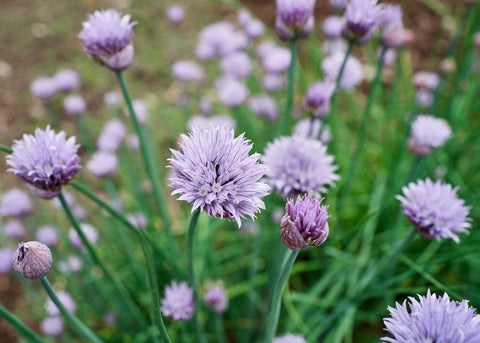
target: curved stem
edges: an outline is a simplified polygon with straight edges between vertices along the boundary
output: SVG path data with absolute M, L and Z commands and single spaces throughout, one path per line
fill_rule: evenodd
M 293 100 L 294 86 L 295 71 L 296 53 L 296 45 L 297 41 L 294 37 L 290 42 L 291 61 L 288 74 L 288 82 L 286 100 L 285 110 L 282 117 L 280 121 L 279 130 L 279 135 L 282 136 L 286 134 L 287 129 L 290 118 Z
M 0 151 L 3 151 L 7 153 L 11 153 L 14 151 L 11 148 L 3 145 L 0 145 Z
M 25 338 L 28 342 L 39 343 L 48 343 L 44 339 L 39 336 L 27 326 L 17 317 L 9 311 L 0 303 L 0 318 L 2 318 L 13 326 L 20 335 Z
M 104 342 L 92 331 L 63 305 L 57 296 L 51 285 L 45 275 L 40 280 L 43 286 L 50 298 L 58 308 L 68 323 L 76 330 L 78 334 L 85 338 L 87 342 L 100 343 Z
M 277 329 L 279 319 L 282 295 L 285 284 L 288 277 L 291 269 L 299 253 L 299 250 L 290 250 L 286 258 L 282 268 L 275 284 L 269 314 L 268 312 L 267 328 L 264 343 L 272 343 L 275 334 Z

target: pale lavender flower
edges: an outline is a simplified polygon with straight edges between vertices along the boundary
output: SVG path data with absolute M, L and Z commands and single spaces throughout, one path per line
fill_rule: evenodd
M 87 21 L 83 23 L 83 28 L 78 37 L 83 42 L 84 50 L 88 53 L 95 59 L 103 63 L 112 70 L 117 72 L 126 69 L 133 62 L 134 49 L 131 43 L 133 36 L 133 27 L 137 22 L 130 22 L 130 15 L 126 15 L 122 17 L 121 13 L 114 9 L 98 11 L 89 15 Z
M 165 286 L 165 296 L 161 302 L 161 310 L 164 315 L 169 318 L 176 320 L 180 320 L 184 321 L 189 320 L 192 316 L 194 312 L 195 308 L 193 296 L 193 290 L 184 282 L 172 281 L 171 286 Z
M 185 16 L 185 11 L 183 7 L 179 5 L 176 4 L 169 6 L 166 12 L 167 19 L 172 23 L 174 24 L 178 24 L 182 22 Z
M 378 24 L 382 11 L 382 7 L 377 4 L 377 0 L 351 0 L 347 3 L 344 15 L 345 21 L 345 25 L 343 31 L 345 38 L 360 44 L 364 43 L 370 39 L 374 32 Z
M 246 34 L 250 39 L 254 39 L 258 38 L 263 35 L 265 28 L 265 27 L 262 21 L 254 18 L 253 18 L 247 22 L 246 26 L 243 27 L 244 31 Z
M 138 123 L 143 126 L 147 124 L 148 118 L 148 108 L 146 102 L 140 99 L 136 99 L 132 101 L 132 106 L 136 116 Z M 127 117 L 130 117 L 130 113 L 128 109 L 129 108 L 125 108 L 124 112 Z
M 274 42 L 270 41 L 264 41 L 258 45 L 256 49 L 256 54 L 259 58 L 263 59 L 270 50 L 277 47 L 277 46 Z
M 262 79 L 262 87 L 268 92 L 274 92 L 278 91 L 282 89 L 286 86 L 287 82 L 287 78 L 285 75 L 281 74 L 266 74 Z
M 320 119 L 314 119 L 313 121 L 309 118 L 304 118 L 296 123 L 292 129 L 293 135 L 297 135 L 308 138 L 317 139 L 320 133 L 321 129 L 322 133 L 319 139 L 324 144 L 328 143 L 331 139 L 331 135 L 330 130 L 327 125 L 323 130 L 322 129 L 322 123 Z
M 411 133 L 408 144 L 411 151 L 415 154 L 420 156 L 424 156 L 431 152 L 432 149 L 435 149 L 440 147 L 451 137 L 452 133 L 451 129 L 446 119 L 436 118 L 428 114 L 419 114 L 412 124 Z
M 385 66 L 392 66 L 395 62 L 397 57 L 397 53 L 396 49 L 392 48 L 387 48 L 384 55 L 384 62 L 383 62 Z M 380 47 L 376 52 L 376 57 L 378 61 L 380 57 L 382 49 Z
M 293 136 L 280 137 L 267 144 L 262 161 L 267 168 L 266 178 L 266 182 L 279 193 L 287 197 L 296 196 L 305 193 L 312 193 L 316 194 L 327 191 L 325 185 L 331 185 L 340 178 L 335 172 L 338 167 L 333 164 L 333 156 L 328 155 L 326 146 L 316 140 L 295 135 Z
M 436 89 L 440 81 L 438 74 L 432 72 L 422 71 L 417 71 L 413 76 L 413 83 L 414 87 L 419 88 L 424 88 L 429 90 L 433 90 Z
M 121 104 L 123 100 L 122 95 L 117 91 L 110 91 L 106 93 L 105 93 L 103 98 L 104 102 L 108 107 L 113 108 L 118 108 Z
M 234 78 L 243 79 L 247 77 L 252 71 L 252 63 L 248 55 L 244 52 L 236 52 L 223 57 L 220 63 L 220 67 L 223 73 Z
M 199 101 L 198 105 L 200 110 L 203 114 L 210 114 L 212 110 L 212 104 L 210 100 L 206 97 L 202 97 Z
M 275 101 L 271 96 L 265 95 L 261 95 L 257 96 L 252 96 L 249 100 L 248 105 L 250 110 L 255 114 L 260 117 L 265 118 L 273 122 L 277 121 L 278 117 L 278 110 L 277 105 Z
M 420 88 L 416 90 L 415 95 L 415 101 L 419 106 L 424 107 L 429 107 L 433 105 L 435 98 L 433 92 L 428 89 L 422 88 Z
M 128 221 L 134 226 L 139 229 L 144 229 L 146 228 L 148 224 L 148 220 L 147 216 L 143 213 L 142 212 L 138 212 L 136 213 L 132 213 L 128 215 L 127 216 Z
M 283 40 L 288 40 L 296 38 L 303 38 L 308 36 L 313 31 L 314 25 L 314 19 L 313 12 L 316 0 L 276 0 L 277 10 L 277 14 L 275 24 L 277 35 Z
M 58 264 L 58 269 L 63 273 L 76 273 L 80 271 L 83 267 L 83 261 L 77 256 L 73 255 L 69 255 L 65 261 L 60 261 Z
M 234 130 L 236 126 L 236 122 L 232 117 L 225 115 L 217 115 L 209 117 L 200 115 L 196 115 L 191 117 L 187 123 L 187 129 L 192 132 L 194 128 L 200 129 L 200 128 L 204 129 L 208 129 L 212 127 L 219 126 L 224 126 L 230 130 Z
M 405 45 L 411 44 L 415 40 L 415 35 L 413 31 L 409 29 L 406 29 L 402 27 L 397 27 L 393 26 L 393 27 L 387 29 L 383 31 L 381 38 L 381 43 L 385 46 L 389 48 L 399 48 Z
M 229 78 L 225 78 L 219 81 L 216 86 L 218 97 L 221 103 L 226 106 L 232 108 L 237 107 L 243 104 L 246 100 L 248 96 L 249 92 L 247 87 L 240 81 L 235 79 Z
M 253 221 L 248 220 L 244 222 L 242 226 L 239 230 L 240 232 L 251 235 L 257 235 L 260 229 L 259 224 Z
M 7 171 L 11 171 L 23 180 L 35 195 L 45 199 L 49 199 L 56 196 L 60 193 L 62 185 L 67 184 L 80 169 L 79 162 L 80 158 L 77 153 L 79 146 L 75 141 L 75 137 L 66 138 L 66 134 L 63 130 L 57 134 L 48 125 L 45 131 L 38 128 L 35 131 L 35 136 L 24 134 L 22 140 L 15 140 L 12 148 L 13 153 L 7 156 L 7 163 L 11 168 Z
M 86 223 L 80 223 L 80 227 L 87 239 L 90 244 L 95 245 L 98 239 L 99 234 L 98 233 L 97 229 L 91 225 Z M 80 249 L 84 249 L 85 247 L 81 239 L 77 233 L 73 228 L 71 228 L 68 233 L 69 240 L 72 245 Z
M 327 39 L 329 40 L 325 40 L 322 44 L 322 51 L 327 55 L 332 55 L 336 53 L 341 53 L 345 54 L 347 50 L 347 43 L 342 39 Z
M 324 21 L 322 25 L 322 30 L 325 35 L 330 38 L 335 39 L 333 38 L 338 38 L 342 36 L 342 31 L 345 23 L 344 18 L 339 16 L 332 15 L 327 17 Z
M 64 325 L 63 320 L 61 316 L 56 316 L 54 317 L 48 317 L 42 320 L 41 324 L 40 322 L 40 327 L 42 331 L 43 332 L 47 335 L 53 337 L 57 337 L 59 336 L 63 333 L 64 329 Z
M 75 204 L 72 208 L 72 211 L 74 215 L 77 220 L 82 221 L 86 220 L 88 218 L 88 214 L 87 211 L 84 206 L 83 206 L 79 204 Z
M 69 312 L 75 313 L 76 311 L 76 304 L 74 300 L 71 295 L 67 292 L 62 290 L 56 292 L 56 294 L 60 301 Z M 58 308 L 50 298 L 48 298 L 45 304 L 45 309 L 47 314 L 52 317 L 56 316 L 60 316 L 61 314 L 60 310 Z
M 362 66 L 359 60 L 352 56 L 349 56 L 347 59 L 344 70 L 342 76 L 340 80 L 340 88 L 350 90 L 359 85 L 363 80 L 363 73 Z M 337 78 L 341 68 L 343 61 L 345 57 L 345 53 L 338 52 L 326 57 L 322 61 L 322 69 L 325 75 L 326 79 L 332 81 L 330 82 L 335 82 Z
M 17 188 L 14 188 L 9 191 L 3 194 L 0 201 L 0 216 L 3 217 L 11 216 L 18 217 L 22 217 L 30 213 L 33 209 L 33 205 L 31 200 L 27 193 Z
M 55 227 L 48 225 L 43 225 L 38 228 L 35 237 L 37 241 L 42 243 L 50 247 L 58 243 L 59 238 L 59 234 L 57 229 Z
M 207 60 L 217 56 L 224 56 L 243 49 L 248 45 L 248 37 L 241 32 L 235 31 L 232 24 L 225 21 L 221 21 L 207 26 L 201 31 L 195 52 L 195 55 L 202 60 Z
M 75 70 L 69 69 L 61 70 L 54 74 L 53 78 L 55 82 L 57 91 L 62 92 L 72 91 L 78 89 L 80 86 L 80 78 L 78 74 Z
M 378 25 L 381 29 L 386 30 L 399 27 L 403 27 L 403 23 L 402 16 L 403 16 L 401 6 L 399 5 L 387 4 L 383 4 L 381 14 L 378 21 Z
M 405 216 L 414 224 L 417 231 L 423 238 L 434 239 L 450 238 L 458 243 L 459 239 L 456 233 L 467 233 L 470 226 L 468 215 L 470 207 L 464 205 L 464 200 L 457 197 L 458 187 L 454 187 L 439 180 L 434 183 L 428 177 L 425 181 L 420 180 L 415 184 L 413 182 L 402 188 L 403 196 L 397 194 L 396 198 L 401 202 Z
M 113 152 L 117 151 L 120 146 L 125 138 L 127 134 L 127 130 L 123 122 L 118 119 L 112 119 L 106 123 L 100 135 L 97 140 L 96 145 L 99 150 L 109 152 Z
M 179 60 L 172 65 L 172 72 L 175 77 L 182 82 L 197 82 L 201 81 L 205 78 L 205 74 L 204 70 L 202 66 L 196 62 L 192 60 Z
M 428 290 L 426 296 L 417 294 L 419 300 L 411 296 L 401 304 L 397 302 L 395 308 L 388 306 L 387 308 L 391 317 L 384 318 L 385 330 L 394 337 L 381 337 L 382 342 L 399 343 L 410 342 L 414 343 L 419 342 L 438 342 L 473 343 L 480 342 L 480 317 L 477 313 L 475 308 L 469 306 L 467 299 L 460 302 L 451 300 L 446 292 L 441 298 Z
M 108 325 L 112 325 L 116 323 L 116 316 L 113 312 L 109 312 L 105 314 L 103 318 L 105 324 Z
M 194 128 L 190 134 L 181 136 L 180 150 L 171 150 L 173 157 L 169 159 L 171 168 L 175 171 L 175 176 L 170 179 L 170 185 L 174 190 L 171 194 L 180 194 L 179 200 L 184 200 L 193 205 L 192 211 L 198 208 L 207 212 L 208 215 L 232 220 L 235 219 L 240 228 L 242 218 L 246 216 L 254 218 L 256 213 L 265 208 L 262 198 L 266 195 L 269 187 L 260 180 L 264 174 L 265 169 L 258 161 L 260 155 L 256 153 L 249 155 L 252 145 L 245 139 L 243 134 L 235 138 L 233 130 L 218 126 L 207 129 Z
M 206 284 L 206 290 L 204 295 L 204 299 L 205 303 L 217 313 L 223 313 L 227 310 L 228 306 L 228 296 L 226 290 L 221 282 L 217 282 L 213 283 Z
M 242 28 L 246 26 L 248 22 L 252 19 L 251 13 L 248 10 L 244 9 L 240 9 L 237 14 L 237 20 L 240 25 Z
M 13 249 L 9 248 L 0 248 L 0 274 L 5 274 L 9 272 L 12 268 L 13 266 L 13 262 L 12 262 L 15 251 Z
M 265 54 L 262 59 L 262 63 L 263 67 L 267 73 L 282 73 L 288 70 L 291 63 L 291 53 L 289 49 L 282 47 L 277 46 L 268 50 Z
M 64 109 L 67 114 L 73 116 L 83 115 L 86 109 L 86 104 L 84 100 L 80 95 L 76 94 L 70 94 L 64 98 L 64 102 L 63 103 Z
M 137 134 L 129 134 L 127 137 L 127 144 L 131 149 L 135 150 L 139 150 L 140 148 L 140 140 Z
M 116 176 L 118 171 L 118 160 L 115 154 L 110 152 L 99 151 L 95 152 L 87 163 L 87 168 L 98 178 L 103 178 Z
M 308 107 L 312 109 L 314 117 L 319 118 L 324 118 L 329 115 L 330 105 L 330 100 L 335 90 L 335 85 L 332 81 L 323 82 L 319 81 L 310 86 L 307 91 L 305 98 L 305 103 Z
M 46 100 L 50 99 L 57 91 L 57 87 L 56 83 L 54 79 L 46 76 L 42 76 L 37 78 L 30 83 L 30 90 L 31 94 L 41 99 Z
M 289 333 L 282 336 L 276 337 L 273 341 L 273 343 L 308 343 L 302 335 L 297 335 Z
M 3 228 L 3 232 L 6 237 L 17 239 L 21 239 L 25 237 L 25 227 L 22 222 L 16 219 L 12 219 L 4 224 Z

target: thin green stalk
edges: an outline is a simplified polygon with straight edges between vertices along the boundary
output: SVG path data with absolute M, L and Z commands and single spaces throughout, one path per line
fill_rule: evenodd
M 125 288 L 121 284 L 119 280 L 109 271 L 103 261 L 101 260 L 93 246 L 92 246 L 83 232 L 78 222 L 72 212 L 62 193 L 59 193 L 58 197 L 67 216 L 71 224 L 89 253 L 90 256 L 95 264 L 99 266 L 102 269 L 106 276 L 111 282 L 121 297 L 122 299 L 138 322 L 142 327 L 146 326 L 145 321 L 135 305 L 134 305 L 133 301 Z
M 164 197 L 162 196 L 163 192 L 161 185 L 158 180 L 158 172 L 156 168 L 156 163 L 150 146 L 147 142 L 147 135 L 146 130 L 143 130 L 138 121 L 137 117 L 133 108 L 131 99 L 125 81 L 121 72 L 117 72 L 116 74 L 122 90 L 135 129 L 140 141 L 140 148 L 147 172 L 153 187 L 154 195 L 158 210 L 165 224 L 167 234 L 172 238 L 170 227 L 171 224 L 169 215 Z
M 359 157 L 364 145 L 367 128 L 376 91 L 380 82 L 381 74 L 384 64 L 384 57 L 387 50 L 385 46 L 382 50 L 378 63 L 375 77 L 372 83 L 366 105 L 363 115 L 362 124 L 359 137 L 358 142 L 347 172 L 337 205 L 337 221 L 341 220 L 341 217 L 345 200 L 349 193 L 351 185 L 355 172 Z
M 279 135 L 282 136 L 286 134 L 288 125 L 290 118 L 293 101 L 294 87 L 295 70 L 296 54 L 296 47 L 297 39 L 295 38 L 290 41 L 291 61 L 288 74 L 288 82 L 286 100 L 285 110 L 282 117 L 280 121 L 279 130 Z
M 40 280 L 43 286 L 50 298 L 58 308 L 67 322 L 72 326 L 79 335 L 85 338 L 87 342 L 100 343 L 104 342 L 92 331 L 84 324 L 63 305 L 57 296 L 51 285 L 45 275 Z
M 27 326 L 17 317 L 9 311 L 0 303 L 0 317 L 12 325 L 21 336 L 25 338 L 28 342 L 39 343 L 48 343 L 39 336 Z
M 11 148 L 3 145 L 0 145 L 0 150 L 5 152 L 7 153 L 11 153 L 14 151 Z
M 217 337 L 217 343 L 227 343 L 227 340 L 224 325 L 223 314 L 221 313 L 215 313 L 215 322 Z
M 272 343 L 275 334 L 277 329 L 280 313 L 281 302 L 283 290 L 291 269 L 299 253 L 299 250 L 293 250 L 289 251 L 274 287 L 274 290 L 270 307 L 268 314 L 267 326 L 264 343 Z
M 75 116 L 75 121 L 84 145 L 85 145 L 86 149 L 89 153 L 93 153 L 95 150 L 94 145 L 92 142 L 91 137 L 88 131 L 88 128 L 85 121 L 85 116 L 83 114 Z
M 187 242 L 187 259 L 188 263 L 189 283 L 194 289 L 194 293 L 195 305 L 196 310 L 194 313 L 194 321 L 196 326 L 197 338 L 199 342 L 203 343 L 207 343 L 205 336 L 202 325 L 201 325 L 198 313 L 200 309 L 200 304 L 198 279 L 195 270 L 194 266 L 195 250 L 195 230 L 197 225 L 198 219 L 200 212 L 200 208 L 197 208 L 191 215 L 188 223 Z

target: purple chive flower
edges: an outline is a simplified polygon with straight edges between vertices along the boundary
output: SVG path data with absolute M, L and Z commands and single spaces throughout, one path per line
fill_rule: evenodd
M 17 239 L 21 239 L 25 237 L 25 227 L 22 222 L 16 219 L 12 219 L 4 224 L 3 229 L 3 234 L 7 237 Z
M 11 168 L 7 170 L 12 172 L 22 179 L 36 196 L 46 199 L 51 199 L 59 194 L 62 186 L 69 182 L 72 178 L 80 169 L 79 161 L 80 159 L 77 153 L 79 146 L 75 141 L 75 137 L 66 138 L 66 134 L 63 130 L 57 134 L 48 125 L 45 131 L 38 128 L 35 131 L 35 136 L 24 134 L 22 140 L 14 140 L 13 153 L 7 156 L 7 163 Z
M 14 188 L 9 191 L 3 194 L 0 200 L 0 216 L 3 217 L 11 216 L 16 217 L 22 217 L 30 213 L 33 209 L 33 205 L 31 200 L 27 193 L 17 188 Z
M 182 82 L 199 82 L 205 79 L 205 73 L 203 67 L 196 62 L 191 60 L 182 60 L 175 62 L 172 66 L 172 72 L 175 77 Z
M 309 118 L 305 118 L 297 122 L 293 128 L 293 134 L 301 136 L 307 138 L 318 139 L 318 136 L 322 127 L 322 122 L 318 119 L 313 120 Z M 325 144 L 331 140 L 331 135 L 330 130 L 327 125 L 323 130 L 319 141 Z
M 226 106 L 232 108 L 237 107 L 243 104 L 246 100 L 248 96 L 249 92 L 247 87 L 241 81 L 227 77 L 220 80 L 216 85 L 218 97 L 221 103 Z
M 15 251 L 13 249 L 9 248 L 0 248 L 0 274 L 5 274 L 9 272 L 12 268 L 13 266 L 13 262 L 12 262 Z
M 199 101 L 198 105 L 200 110 L 203 114 L 210 114 L 212 110 L 212 104 L 210 100 L 206 97 L 202 97 Z
M 451 129 L 446 119 L 436 118 L 428 114 L 419 114 L 412 124 L 410 137 L 408 142 L 409 148 L 414 154 L 421 156 L 428 155 L 432 150 L 440 147 L 451 137 L 452 133 Z
M 145 101 L 140 99 L 136 99 L 132 101 L 132 103 L 133 109 L 135 113 L 137 119 L 140 125 L 145 126 L 147 122 L 148 118 L 148 109 L 147 105 Z M 130 113 L 127 107 L 124 112 L 127 117 L 130 117 Z
M 265 31 L 265 27 L 262 21 L 254 18 L 252 18 L 252 19 L 248 21 L 246 25 L 242 28 L 247 36 L 251 39 L 255 39 L 263 35 L 264 31 Z
M 92 155 L 91 159 L 87 162 L 87 168 L 96 176 L 94 177 L 100 178 L 113 177 L 117 175 L 118 167 L 118 159 L 114 153 L 101 151 L 97 151 Z
M 134 150 L 139 150 L 140 148 L 140 140 L 137 134 L 129 134 L 127 137 L 127 146 Z
M 80 226 L 81 229 L 90 244 L 95 245 L 98 239 L 98 234 L 99 236 L 97 229 L 91 225 L 86 223 L 81 223 Z M 84 249 L 85 247 L 81 239 L 77 233 L 73 228 L 71 228 L 68 233 L 69 240 L 72 245 L 80 249 Z
M 134 226 L 139 229 L 144 229 L 147 227 L 148 223 L 148 218 L 142 212 L 138 212 L 136 213 L 132 213 L 128 215 L 127 216 L 128 221 Z
M 347 45 L 343 39 L 328 39 L 330 40 L 325 40 L 322 45 L 322 51 L 327 55 L 332 55 L 337 53 L 341 53 L 345 54 L 347 50 Z
M 248 105 L 250 110 L 255 114 L 260 117 L 265 118 L 272 122 L 277 121 L 278 117 L 278 110 L 277 105 L 274 99 L 267 95 L 260 95 L 258 96 L 254 96 L 249 99 Z
M 384 55 L 384 65 L 387 66 L 392 66 L 395 62 L 397 58 L 397 53 L 396 49 L 392 48 L 387 48 Z M 376 52 L 376 57 L 378 61 L 380 58 L 382 49 L 380 47 Z
M 413 76 L 413 84 L 415 88 L 422 88 L 430 90 L 432 90 L 436 89 L 440 81 L 438 74 L 432 72 L 422 71 L 417 71 Z
M 362 66 L 359 60 L 352 56 L 348 56 L 342 76 L 340 80 L 340 88 L 348 90 L 352 89 L 361 83 L 363 79 L 363 73 Z M 322 64 L 322 69 L 325 75 L 326 79 L 332 82 L 335 82 L 340 71 L 343 61 L 345 57 L 345 53 L 337 52 L 323 59 Z
M 378 25 L 381 29 L 386 30 L 399 27 L 403 27 L 403 23 L 402 16 L 403 16 L 401 6 L 399 5 L 387 4 L 383 4 L 381 13 L 378 19 Z
M 391 317 L 384 318 L 385 329 L 393 337 L 381 337 L 382 342 L 398 343 L 409 342 L 442 342 L 471 343 L 480 342 L 480 316 L 476 313 L 476 309 L 469 306 L 467 299 L 460 302 L 451 300 L 446 292 L 441 298 L 428 290 L 426 296 L 417 294 L 419 300 L 411 296 L 401 304 L 397 302 L 395 308 L 388 306 L 388 310 Z
M 67 114 L 72 116 L 76 116 L 84 114 L 86 109 L 86 104 L 84 100 L 80 95 L 76 94 L 70 94 L 64 98 L 64 104 L 63 102 L 64 109 Z
M 66 261 L 60 261 L 58 264 L 58 269 L 63 273 L 76 273 L 80 271 L 83 267 L 83 261 L 77 256 L 73 255 L 69 255 Z
M 349 40 L 354 41 L 358 44 L 362 44 L 369 40 L 373 34 L 379 22 L 382 10 L 381 6 L 377 4 L 377 0 L 350 0 L 346 6 L 344 15 L 345 21 L 343 32 L 344 37 Z
M 288 70 L 291 63 L 291 52 L 287 48 L 279 47 L 278 46 L 268 50 L 265 54 L 262 59 L 262 63 L 263 67 L 267 73 L 282 73 Z
M 54 74 L 53 78 L 55 82 L 57 91 L 62 92 L 72 91 L 78 89 L 80 86 L 80 78 L 78 74 L 75 70 L 69 69 L 61 70 Z
M 169 318 L 176 320 L 180 320 L 184 321 L 189 320 L 192 316 L 194 312 L 195 306 L 194 307 L 193 290 L 184 282 L 172 281 L 171 286 L 165 286 L 165 297 L 161 301 L 161 310 L 164 315 Z
M 176 5 L 172 5 L 167 9 L 166 14 L 168 20 L 173 24 L 178 24 L 182 22 L 185 16 L 185 11 L 183 7 L 175 4 Z
M 57 296 L 62 304 L 64 305 L 67 310 L 73 313 L 77 312 L 76 311 L 76 304 L 74 300 L 70 294 L 68 292 L 64 291 L 60 291 L 56 292 Z M 45 304 L 45 309 L 47 314 L 52 317 L 61 315 L 61 313 L 57 306 L 56 306 L 50 298 L 48 298 Z
M 228 76 L 235 78 L 242 79 L 246 78 L 252 71 L 252 64 L 248 55 L 244 52 L 236 52 L 223 57 L 220 63 L 220 67 L 223 73 Z
M 419 106 L 424 107 L 429 107 L 433 105 L 434 101 L 434 94 L 429 90 L 424 88 L 420 88 L 416 90 L 415 95 L 415 101 Z
M 73 206 L 72 211 L 77 220 L 82 221 L 86 220 L 88 218 L 88 214 L 87 211 L 84 206 L 80 205 L 81 204 L 77 204 Z
M 262 82 L 262 87 L 268 92 L 274 92 L 278 91 L 282 89 L 286 86 L 287 82 L 287 78 L 285 75 L 279 74 L 268 74 L 263 77 Z
M 20 243 L 12 259 L 14 270 L 26 278 L 33 279 L 39 279 L 46 275 L 51 268 L 52 264 L 52 256 L 49 248 L 45 245 L 39 242 L 33 241 L 24 243 Z
M 314 25 L 314 19 L 313 12 L 316 0 L 276 0 L 277 10 L 277 14 L 275 24 L 277 35 L 283 40 L 290 40 L 296 38 L 305 38 L 313 31 Z
M 191 117 L 187 123 L 187 129 L 192 132 L 194 128 L 200 129 L 208 129 L 212 127 L 219 126 L 224 126 L 230 130 L 234 130 L 236 126 L 236 122 L 233 118 L 226 115 L 218 115 L 209 117 L 198 115 Z
M 85 51 L 91 55 L 94 59 L 99 61 L 112 70 L 118 72 L 127 68 L 133 60 L 134 50 L 133 46 L 131 42 L 133 38 L 133 28 L 138 22 L 130 22 L 130 15 L 121 16 L 121 13 L 114 9 L 97 11 L 89 15 L 87 21 L 83 23 L 83 28 L 78 37 L 83 43 Z
M 37 97 L 43 100 L 49 100 L 57 91 L 57 86 L 55 81 L 53 78 L 42 76 L 37 78 L 30 83 L 30 91 L 32 95 Z
M 248 45 L 248 38 L 244 33 L 235 31 L 232 24 L 225 21 L 221 21 L 207 26 L 201 31 L 195 52 L 195 55 L 202 60 L 207 60 L 217 56 L 224 56 L 243 49 Z
M 321 192 L 327 192 L 326 185 L 331 185 L 340 178 L 335 172 L 338 167 L 333 164 L 333 156 L 328 155 L 326 146 L 316 140 L 299 136 L 278 137 L 273 143 L 268 143 L 261 161 L 267 166 L 266 182 L 279 193 L 286 197 L 291 197 L 310 192 L 316 195 Z
M 464 200 L 457 197 L 458 187 L 452 188 L 452 186 L 439 180 L 434 183 L 428 177 L 425 181 L 420 180 L 402 188 L 403 196 L 397 194 L 396 198 L 401 202 L 405 216 L 414 224 L 417 231 L 423 238 L 434 239 L 450 238 L 458 243 L 459 239 L 455 233 L 467 233 L 470 226 L 468 215 L 470 207 L 464 205 Z
M 59 238 L 59 234 L 57 229 L 55 227 L 48 225 L 43 225 L 38 228 L 35 237 L 37 241 L 42 243 L 50 247 L 58 243 Z
M 302 335 L 297 335 L 289 333 L 282 336 L 276 337 L 273 341 L 273 343 L 308 343 Z
M 192 211 L 197 208 L 206 211 L 208 215 L 233 220 L 234 218 L 240 227 L 242 218 L 246 216 L 254 218 L 256 213 L 265 208 L 262 198 L 266 195 L 269 187 L 260 180 L 264 174 L 265 168 L 257 162 L 260 156 L 257 152 L 249 156 L 252 145 L 245 139 L 243 134 L 235 138 L 233 130 L 218 126 L 207 129 L 194 128 L 188 136 L 182 134 L 179 151 L 171 149 L 170 167 L 175 171 L 175 176 L 169 179 L 170 185 L 174 190 L 171 194 L 180 194 L 179 200 L 184 200 L 193 205 Z
M 270 41 L 264 41 L 258 45 L 256 49 L 256 54 L 259 58 L 263 59 L 270 50 L 277 47 L 277 46 L 274 42 Z
M 127 130 L 123 122 L 118 119 L 112 119 L 106 123 L 100 135 L 97 140 L 96 145 L 99 150 L 107 152 L 113 152 L 117 151 L 127 134 Z
M 330 100 L 335 90 L 335 84 L 330 81 L 325 82 L 317 82 L 312 85 L 308 88 L 307 93 L 305 97 L 305 104 L 313 110 L 313 116 L 317 118 L 325 118 L 329 114 L 330 106 Z
M 113 312 L 109 312 L 105 314 L 103 318 L 105 324 L 108 325 L 112 325 L 116 323 L 116 316 Z
M 323 32 L 327 37 L 332 39 L 341 37 L 342 35 L 343 28 L 345 24 L 344 18 L 339 16 L 331 15 L 325 19 L 322 25 L 322 30 Z
M 312 198 L 311 193 L 303 198 L 299 196 L 294 203 L 292 198 L 286 203 L 285 214 L 281 220 L 280 227 L 281 238 L 284 244 L 289 248 L 293 250 L 299 250 L 318 246 L 324 243 L 328 236 L 329 230 L 327 221 L 329 217 L 327 212 L 328 206 L 321 206 L 322 199 L 318 200 Z
M 252 19 L 252 15 L 251 14 L 248 10 L 244 9 L 240 9 L 237 14 L 237 20 L 240 25 L 242 28 L 247 25 L 248 22 Z
M 228 306 L 228 296 L 226 290 L 221 282 L 217 282 L 213 283 L 207 284 L 206 289 L 204 296 L 204 300 L 206 304 L 216 312 L 219 313 L 223 313 L 227 310 Z
M 121 104 L 123 100 L 122 95 L 117 91 L 110 91 L 106 93 L 105 92 L 103 99 L 104 103 L 109 107 L 114 109 L 119 107 Z
M 61 316 L 57 316 L 55 317 L 48 317 L 42 320 L 41 324 L 40 322 L 40 327 L 42 331 L 43 332 L 47 335 L 53 337 L 57 337 L 59 336 L 63 333 L 64 329 L 64 325 L 63 320 Z

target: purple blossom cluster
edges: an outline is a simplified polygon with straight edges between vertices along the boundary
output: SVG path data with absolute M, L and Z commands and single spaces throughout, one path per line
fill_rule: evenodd
M 193 315 L 195 308 L 193 296 L 193 290 L 184 282 L 172 281 L 171 285 L 165 287 L 165 295 L 161 302 L 161 310 L 163 315 L 174 320 L 178 320 L 185 321 L 190 319 Z

